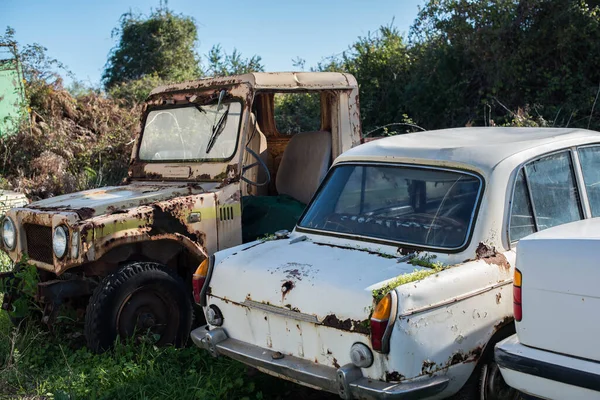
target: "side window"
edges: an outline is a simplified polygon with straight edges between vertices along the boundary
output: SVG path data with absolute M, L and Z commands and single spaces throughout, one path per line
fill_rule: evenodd
M 517 177 L 510 220 L 510 240 L 515 241 L 531 233 L 558 225 L 582 219 L 583 215 L 580 198 L 576 183 L 570 151 L 565 151 L 541 158 L 527 164 Z M 529 193 L 526 189 L 529 185 Z
M 579 195 L 576 184 L 570 152 L 566 151 L 545 157 L 527 164 L 525 168 L 531 193 L 533 207 L 538 229 L 540 230 L 581 219 L 583 218 Z
M 524 176 L 524 170 L 521 169 L 517 177 L 514 192 L 510 220 L 510 241 L 516 241 L 524 237 L 535 232 L 535 227 L 531 205 Z
M 600 146 L 579 148 L 578 151 L 582 172 L 591 210 L 592 217 L 600 217 Z

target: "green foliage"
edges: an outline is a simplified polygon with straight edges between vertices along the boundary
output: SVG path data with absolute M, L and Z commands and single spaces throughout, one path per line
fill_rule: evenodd
M 406 97 L 411 116 L 431 128 L 462 126 L 469 124 L 487 125 L 511 123 L 518 109 L 532 108 L 538 117 L 556 126 L 599 126 L 597 115 L 591 108 L 600 82 L 600 72 L 596 67 L 600 59 L 600 49 L 596 44 L 600 38 L 600 9 L 597 2 L 562 0 L 553 1 L 535 0 L 526 1 L 506 0 L 429 0 L 420 12 L 411 33 L 415 63 Z M 582 112 L 582 117 L 577 119 L 573 116 Z
M 60 399 L 227 399 L 235 398 L 250 399 L 311 398 L 317 392 L 256 372 L 252 373 L 242 364 L 226 358 L 216 359 L 194 346 L 178 349 L 172 347 L 158 348 L 146 340 L 138 344 L 117 342 L 113 351 L 97 355 L 83 347 L 83 337 L 78 326 L 52 333 L 34 324 L 30 324 L 13 327 L 3 311 L 0 315 L 0 397 L 29 398 L 38 397 Z
M 359 38 L 341 57 L 341 68 L 355 76 L 360 86 L 360 108 L 364 132 L 385 124 L 393 122 L 402 122 L 405 114 L 409 113 L 404 104 L 404 89 L 408 83 L 408 74 L 411 59 L 405 41 L 397 29 L 391 25 L 381 27 L 378 32 Z M 326 70 L 335 68 L 330 62 Z
M 103 73 L 103 81 L 106 89 L 110 89 L 121 83 L 137 80 L 145 77 L 155 75 L 161 79 L 171 81 L 182 81 L 200 77 L 199 59 L 194 49 L 197 38 L 197 29 L 194 21 L 191 17 L 175 14 L 165 5 L 161 5 L 157 10 L 151 12 L 149 16 L 145 16 L 128 12 L 121 16 L 120 24 L 113 32 L 113 37 L 119 37 L 119 42 L 111 51 Z
M 146 75 L 141 78 L 124 82 L 121 82 L 111 87 L 108 91 L 109 96 L 112 98 L 123 100 L 126 104 L 133 105 L 142 103 L 153 89 L 167 82 L 155 73 L 150 75 Z
M 9 316 L 16 319 L 32 317 L 33 313 L 40 311 L 34 298 L 37 294 L 37 285 L 39 278 L 37 270 L 35 266 L 28 263 L 26 257 L 23 258 L 14 271 L 14 278 L 8 281 L 0 282 L 0 292 L 6 293 L 11 292 L 17 295 L 12 304 L 12 309 L 7 311 Z M 2 253 L 4 257 L 6 255 Z M 7 261 L 6 263 L 10 265 Z
M 214 45 L 210 50 L 207 56 L 208 63 L 205 69 L 204 74 L 208 76 L 224 76 L 241 74 L 264 71 L 264 67 L 261 63 L 261 56 L 255 55 L 249 58 L 243 58 L 240 52 L 235 48 L 231 54 L 227 54 L 220 45 Z
M 357 78 L 360 89 L 360 109 L 364 133 L 372 132 L 372 136 L 389 135 L 419 130 L 478 125 L 527 126 L 567 126 L 600 129 L 600 104 L 595 105 L 600 89 L 600 70 L 596 67 L 600 61 L 600 4 L 596 1 L 548 0 L 428 0 L 421 9 L 406 40 L 392 24 L 358 39 L 342 54 L 324 59 L 310 70 L 350 72 Z M 297 68 L 304 69 L 304 60 L 298 58 L 293 62 Z M 388 131 L 375 129 L 386 126 Z
M 293 93 L 285 94 L 277 93 L 274 98 L 275 115 L 274 116 L 276 127 L 279 132 L 285 134 L 291 134 L 301 132 L 308 132 L 320 130 L 321 124 L 320 93 Z
M 425 267 L 430 269 L 420 270 L 416 269 L 410 273 L 401 275 L 388 282 L 387 284 L 380 288 L 373 290 L 372 293 L 375 303 L 379 302 L 387 293 L 399 286 L 424 279 L 429 276 L 440 272 L 446 268 L 442 263 L 432 261 L 437 257 L 432 254 L 430 255 L 426 254 L 418 257 L 412 257 L 407 263 L 417 266 Z

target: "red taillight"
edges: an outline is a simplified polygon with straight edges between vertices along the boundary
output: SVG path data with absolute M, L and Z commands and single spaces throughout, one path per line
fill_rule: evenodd
M 192 280 L 193 295 L 195 303 L 201 303 L 201 291 L 206 281 L 208 270 L 208 260 L 204 260 L 199 266 L 193 275 Z
M 206 280 L 206 277 L 200 277 L 195 274 L 194 274 L 192 282 L 193 290 L 193 294 L 194 300 L 196 303 L 200 303 L 200 295 L 202 287 L 203 287 Z
M 522 321 L 522 276 L 521 272 L 517 269 L 515 269 L 514 279 L 513 286 L 513 307 L 514 317 L 516 321 Z
M 372 316 L 370 321 L 371 335 L 371 340 L 372 348 L 377 351 L 385 351 L 383 341 L 386 330 L 388 326 L 392 305 L 392 301 L 391 294 L 388 293 L 384 298 L 379 301 Z
M 380 321 L 373 319 L 372 318 L 370 323 L 371 331 L 371 338 L 372 348 L 377 351 L 382 351 L 382 343 L 385 332 L 388 325 L 388 320 Z

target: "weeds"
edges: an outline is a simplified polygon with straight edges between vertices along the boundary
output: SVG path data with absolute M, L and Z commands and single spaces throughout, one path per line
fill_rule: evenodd
M 419 270 L 415 269 L 413 272 L 399 276 L 394 279 L 381 288 L 373 290 L 372 293 L 375 303 L 379 302 L 389 292 L 399 286 L 424 279 L 431 275 L 439 272 L 446 268 L 443 263 L 432 261 L 437 257 L 434 255 L 425 255 L 411 258 L 408 262 L 409 264 L 428 268 L 428 269 Z
M 172 347 L 160 348 L 153 346 L 151 339 L 134 345 L 133 340 L 121 343 L 117 342 L 113 350 L 99 355 L 91 353 L 84 345 L 83 328 L 78 321 L 57 324 L 51 332 L 30 315 L 16 326 L 11 322 L 8 313 L 0 311 L 0 399 L 32 397 L 60 399 L 219 399 L 242 398 L 249 399 L 330 398 L 327 394 L 316 392 L 254 371 L 250 374 L 247 367 L 235 361 L 223 358 L 216 359 L 191 344 L 187 348 L 177 349 Z M 26 283 L 21 287 L 26 291 L 35 286 L 34 275 L 25 267 L 21 276 Z M 9 271 L 13 267 L 7 256 L 0 252 L 0 271 Z M 3 297 L 0 289 L 0 303 Z

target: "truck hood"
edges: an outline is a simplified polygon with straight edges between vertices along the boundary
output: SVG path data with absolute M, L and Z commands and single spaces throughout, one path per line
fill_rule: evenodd
M 381 287 L 395 277 L 425 268 L 416 266 L 369 251 L 350 248 L 338 247 L 309 240 L 294 243 L 287 239 L 262 242 L 231 253 L 224 258 L 219 259 L 218 254 L 210 284 L 210 292 L 212 296 L 252 307 L 276 307 L 304 314 L 321 322 L 353 324 L 368 319 L 373 305 L 373 290 Z
M 170 199 L 174 197 L 192 195 L 214 190 L 215 183 L 202 184 L 196 183 L 159 183 L 139 182 L 128 185 L 99 188 L 55 197 L 31 203 L 27 208 L 41 211 L 56 212 L 64 211 L 77 213 L 82 220 L 124 209 L 136 207 Z

